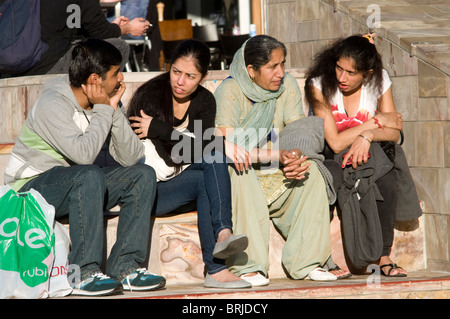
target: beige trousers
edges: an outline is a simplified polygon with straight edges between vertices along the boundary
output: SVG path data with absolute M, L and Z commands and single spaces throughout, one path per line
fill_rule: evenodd
M 331 253 L 329 207 L 325 182 L 315 163 L 311 161 L 310 169 L 305 179 L 294 182 L 292 187 L 288 188 L 281 196 L 268 206 L 257 176 L 253 169 L 240 175 L 230 166 L 230 174 L 232 189 L 233 230 L 234 234 L 246 234 L 249 239 L 249 246 L 245 251 L 228 259 L 227 263 L 233 273 L 239 275 L 252 272 L 260 272 L 267 276 L 269 269 L 269 248 L 270 218 L 286 241 L 282 253 L 282 265 L 292 279 L 304 279 L 314 268 L 324 265 Z

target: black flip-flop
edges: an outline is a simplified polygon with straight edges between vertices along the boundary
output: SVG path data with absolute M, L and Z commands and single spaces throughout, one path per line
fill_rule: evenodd
M 405 277 L 408 275 L 403 273 L 398 273 L 395 275 L 391 275 L 391 271 L 395 269 L 403 269 L 403 268 L 398 266 L 398 265 L 394 263 L 389 263 L 391 264 L 387 264 L 380 266 L 380 270 L 381 269 L 385 267 L 390 267 L 390 268 L 387 274 L 383 271 L 381 271 L 384 276 L 389 277 Z
M 343 279 L 345 279 L 351 277 L 352 275 L 349 271 L 348 274 L 342 275 L 343 276 L 338 276 L 334 275 L 336 276 L 338 280 Z M 331 269 L 328 269 L 328 272 L 335 271 L 344 270 L 342 269 L 337 265 Z

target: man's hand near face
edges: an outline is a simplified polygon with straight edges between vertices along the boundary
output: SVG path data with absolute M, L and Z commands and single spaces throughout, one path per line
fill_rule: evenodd
M 104 87 L 100 84 L 93 83 L 89 83 L 85 85 L 83 84 L 81 85 L 84 93 L 86 96 L 88 100 L 91 105 L 99 104 L 103 104 L 110 105 L 110 99 Z
M 97 104 L 103 104 L 110 105 L 116 110 L 120 101 L 120 100 L 124 93 L 126 89 L 125 83 L 119 82 L 117 90 L 116 88 L 111 95 L 112 96 L 108 96 L 106 89 L 101 84 L 91 83 L 85 84 L 87 85 L 82 84 L 82 89 L 88 100 L 90 104 L 94 105 Z
M 126 87 L 125 83 L 121 82 L 120 81 L 119 86 L 114 92 L 114 95 L 110 97 L 110 105 L 116 110 L 123 95 L 126 89 Z

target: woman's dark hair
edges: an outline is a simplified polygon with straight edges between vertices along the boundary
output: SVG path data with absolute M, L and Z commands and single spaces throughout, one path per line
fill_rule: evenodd
M 73 49 L 69 69 L 69 79 L 71 84 L 76 87 L 81 87 L 82 84 L 86 84 L 89 77 L 92 73 L 98 74 L 103 79 L 105 79 L 106 74 L 112 66 L 120 65 L 122 58 L 120 51 L 112 44 L 102 40 L 93 38 L 89 38 L 79 42 Z
M 185 57 L 192 57 L 198 72 L 200 72 L 203 78 L 207 74 L 211 58 L 211 54 L 208 46 L 204 43 L 200 41 L 192 39 L 184 41 L 180 43 L 174 51 L 170 63 L 171 65 L 180 58 Z
M 350 58 L 354 60 L 356 71 L 362 73 L 366 81 L 375 80 L 374 87 L 381 93 L 383 81 L 382 70 L 383 72 L 383 66 L 381 58 L 374 44 L 370 43 L 368 39 L 359 35 L 355 35 L 344 39 L 339 40 L 329 48 L 324 50 L 315 57 L 313 65 L 308 71 L 306 75 L 305 88 L 305 96 L 307 101 L 311 107 L 319 107 L 320 104 L 315 101 L 312 91 L 312 85 L 311 80 L 317 77 L 321 77 L 322 94 L 328 103 L 338 88 L 338 82 L 335 69 L 337 61 L 341 58 Z M 368 72 L 373 69 L 372 73 Z
M 173 126 L 174 125 L 173 104 L 173 95 L 170 83 L 170 72 L 166 72 L 146 82 L 136 90 L 131 99 L 128 108 L 128 116 L 140 116 L 140 110 L 144 111 L 148 115 L 157 118 Z M 186 57 L 190 57 L 194 59 L 194 63 L 198 72 L 204 77 L 208 71 L 210 60 L 210 52 L 208 46 L 201 41 L 189 39 L 182 42 L 177 47 L 172 55 L 171 64 L 180 58 Z M 151 139 L 160 157 L 164 160 L 167 165 L 175 168 L 177 173 L 181 169 L 182 163 L 178 163 L 178 158 L 176 161 L 171 157 L 172 145 L 158 139 Z M 197 94 L 197 91 L 192 94 Z
M 274 38 L 267 35 L 259 35 L 251 38 L 247 41 L 245 46 L 244 53 L 245 66 L 252 65 L 254 70 L 257 71 L 263 66 L 267 64 L 270 61 L 272 53 L 276 48 L 281 48 L 285 57 L 287 55 L 287 51 L 285 45 L 281 42 Z
M 148 115 L 173 125 L 173 109 L 172 92 L 170 84 L 170 75 L 168 71 L 146 82 L 137 89 L 133 95 L 130 101 L 127 112 L 128 112 L 128 116 L 141 116 L 140 113 L 141 110 Z

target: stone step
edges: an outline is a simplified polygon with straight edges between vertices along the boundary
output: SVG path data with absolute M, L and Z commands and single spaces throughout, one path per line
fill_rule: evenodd
M 165 277 L 168 285 L 191 284 L 202 284 L 204 279 L 204 266 L 198 233 L 196 212 L 177 214 L 153 219 L 151 238 L 151 243 L 147 267 L 150 271 Z M 394 244 L 391 253 L 391 259 L 408 271 L 421 271 L 427 269 L 424 251 L 424 232 L 423 217 L 413 222 L 396 225 Z M 287 279 L 286 275 L 281 264 L 281 256 L 285 241 L 271 223 L 269 253 L 269 259 L 270 263 L 269 278 L 274 279 Z M 356 272 L 348 262 L 344 252 L 340 222 L 336 212 L 330 226 L 333 259 L 341 268 Z M 119 217 L 106 219 L 106 252 L 109 253 L 116 239 L 116 231 Z
M 201 300 L 208 299 L 219 302 L 221 300 L 232 300 L 243 303 L 251 299 L 257 299 L 259 303 L 269 299 L 275 300 L 292 299 L 412 299 L 450 299 L 450 273 L 440 272 L 417 271 L 408 273 L 408 277 L 398 278 L 388 278 L 383 276 L 369 275 L 352 275 L 350 278 L 331 282 L 321 282 L 306 280 L 272 279 L 269 286 L 238 290 L 205 288 L 202 283 L 168 284 L 164 289 L 148 292 L 125 292 L 121 295 L 101 297 L 103 299 L 170 299 L 187 300 L 183 303 L 178 302 L 177 305 L 182 305 Z M 68 296 L 67 299 L 83 299 L 86 297 Z

